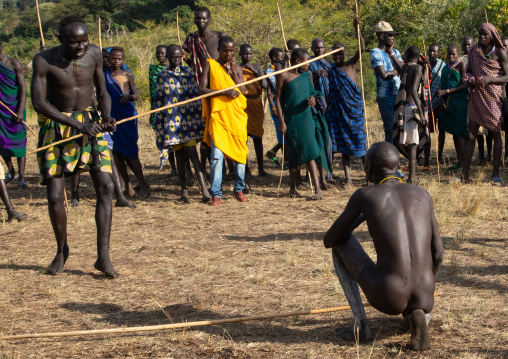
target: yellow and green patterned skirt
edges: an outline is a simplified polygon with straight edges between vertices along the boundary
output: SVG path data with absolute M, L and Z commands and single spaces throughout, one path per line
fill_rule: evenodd
M 94 139 L 89 139 L 88 135 L 51 147 L 41 151 L 37 152 L 37 160 L 41 177 L 41 184 L 45 185 L 48 178 L 66 176 L 81 172 L 90 171 L 112 173 L 110 152 L 107 143 L 104 139 L 101 133 Z M 66 125 L 60 124 L 44 116 L 39 114 L 38 121 L 40 127 L 39 136 L 38 148 L 43 147 L 55 142 L 71 137 L 81 133 L 79 131 Z M 99 115 L 95 109 L 90 107 L 82 112 L 72 113 L 61 113 L 83 123 L 87 123 L 95 121 L 101 121 Z

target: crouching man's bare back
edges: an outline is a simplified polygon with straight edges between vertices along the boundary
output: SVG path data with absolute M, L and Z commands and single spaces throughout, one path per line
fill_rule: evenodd
M 387 142 L 381 142 L 373 145 L 366 154 L 365 170 L 368 180 L 376 185 L 357 190 L 350 199 L 344 211 L 324 236 L 324 244 L 326 248 L 332 248 L 335 269 L 355 317 L 356 326 L 347 330 L 338 330 L 337 334 L 344 338 L 354 338 L 352 330 L 359 331 L 360 339 L 370 339 L 370 334 L 358 287 L 358 283 L 371 305 L 383 313 L 393 315 L 401 314 L 408 320 L 411 331 L 411 344 L 414 350 L 422 350 L 430 348 L 430 341 L 425 314 L 430 313 L 434 305 L 435 275 L 443 259 L 443 247 L 435 216 L 431 197 L 427 191 L 419 187 L 408 184 L 402 184 L 396 176 L 399 160 L 399 154 L 396 148 Z M 366 220 L 377 254 L 377 263 L 373 262 L 352 234 L 353 230 Z

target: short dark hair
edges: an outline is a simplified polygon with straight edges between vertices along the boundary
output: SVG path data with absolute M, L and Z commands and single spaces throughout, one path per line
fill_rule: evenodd
M 218 45 L 219 49 L 224 43 L 230 43 L 230 42 L 234 44 L 234 39 L 228 36 L 223 36 L 219 38 Z
M 420 48 L 416 45 L 412 45 L 414 46 L 411 46 L 406 50 L 406 54 L 408 58 L 412 58 L 419 57 L 421 53 Z
M 239 49 L 240 53 L 241 53 L 243 49 L 247 48 L 251 48 L 252 50 L 252 46 L 250 44 L 246 43 L 242 44 L 241 44 Z
M 125 56 L 125 53 L 123 47 L 115 46 L 111 48 L 110 53 L 110 54 L 114 51 L 120 52 L 124 54 Z
M 448 46 L 447 49 L 452 49 L 452 48 L 456 50 L 457 50 L 458 53 L 460 53 L 460 47 L 457 45 L 451 44 L 453 45 Z
M 343 47 L 345 51 L 345 46 L 341 43 L 338 42 L 336 43 L 332 46 L 332 50 L 339 49 L 337 48 Z
M 268 55 L 270 59 L 271 60 L 279 53 L 283 53 L 284 51 L 280 48 L 274 48 L 270 49 L 270 50 Z
M 294 50 L 293 50 L 291 54 L 291 65 L 295 65 L 296 63 L 296 59 L 298 59 L 303 60 L 303 59 L 305 55 L 310 56 L 308 52 L 303 48 L 298 48 Z
M 194 12 L 194 14 L 198 13 L 199 12 L 206 12 L 209 18 L 210 17 L 211 19 L 211 13 L 209 9 L 206 7 L 202 6 L 197 8 L 196 8 Z
M 462 42 L 464 42 L 464 41 L 469 39 L 474 40 L 474 38 L 472 36 L 468 35 L 467 35 L 462 38 Z
M 181 50 L 181 47 L 179 45 L 173 44 L 171 44 L 166 47 L 166 57 L 168 58 L 170 53 L 175 50 L 177 49 Z
M 160 48 L 165 48 L 166 50 L 167 46 L 165 45 L 161 45 L 163 44 L 159 45 L 156 47 L 156 51 Z
M 70 24 L 75 23 L 80 23 L 85 24 L 85 23 L 82 18 L 82 17 L 75 15 L 71 15 L 63 18 L 59 24 L 59 30 L 62 29 Z
M 429 46 L 429 50 L 431 47 L 438 47 L 440 49 L 441 47 L 439 43 L 433 42 L 435 43 L 431 43 Z
M 502 42 L 508 40 L 508 36 L 502 36 L 501 39 Z M 1 40 L 0 43 L 1 45 Z
M 288 49 L 290 49 L 294 48 L 294 46 L 298 45 L 299 47 L 301 46 L 298 40 L 294 39 L 289 39 L 286 44 Z

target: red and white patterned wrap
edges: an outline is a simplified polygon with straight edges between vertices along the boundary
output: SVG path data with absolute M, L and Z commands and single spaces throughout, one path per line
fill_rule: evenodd
M 470 120 L 490 130 L 497 132 L 501 131 L 502 113 L 502 103 L 503 99 L 502 85 L 490 83 L 485 86 L 475 86 L 470 93 L 468 116 Z M 502 75 L 502 70 L 499 62 L 485 57 L 480 46 L 476 43 L 471 48 L 468 53 L 468 64 L 466 76 L 466 80 L 473 79 L 477 80 L 482 77 L 498 77 Z M 487 23 L 483 23 L 478 30 L 485 30 L 489 35 L 496 48 L 504 48 L 501 42 L 501 39 L 494 25 Z

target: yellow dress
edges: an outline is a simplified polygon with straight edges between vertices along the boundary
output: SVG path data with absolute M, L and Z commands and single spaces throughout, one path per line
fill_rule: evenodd
M 204 137 L 203 141 L 210 146 L 212 140 L 217 148 L 221 150 L 226 157 L 232 160 L 242 164 L 246 163 L 248 151 L 247 144 L 247 115 L 245 112 L 247 105 L 247 99 L 241 94 L 235 99 L 225 95 L 206 98 L 203 101 L 202 117 L 206 124 Z M 210 78 L 209 85 L 211 90 L 218 90 L 228 88 L 236 84 L 223 67 L 216 61 L 212 59 L 208 59 L 210 70 L 209 74 Z

